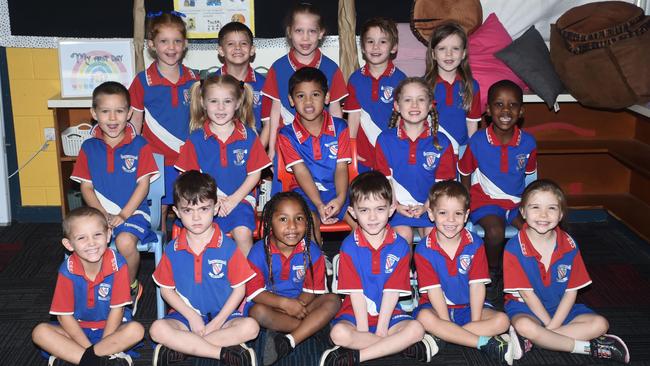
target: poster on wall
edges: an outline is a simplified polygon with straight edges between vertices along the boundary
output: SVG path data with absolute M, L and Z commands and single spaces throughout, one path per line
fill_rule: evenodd
M 126 39 L 122 40 L 60 40 L 58 44 L 61 87 L 61 97 L 89 97 L 96 86 L 106 81 L 117 81 L 128 87 L 134 77 L 134 58 L 132 40 Z
M 254 0 L 174 0 L 174 9 L 184 15 L 183 20 L 185 21 L 188 33 L 188 38 L 200 39 L 211 38 L 217 38 L 218 33 L 222 26 L 232 21 L 240 22 L 246 24 L 255 34 L 254 25 Z

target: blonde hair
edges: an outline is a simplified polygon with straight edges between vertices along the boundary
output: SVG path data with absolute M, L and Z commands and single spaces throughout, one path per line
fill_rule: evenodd
M 418 84 L 426 90 L 429 98 L 429 103 L 432 104 L 428 114 L 431 118 L 430 131 L 434 145 L 439 151 L 441 148 L 438 137 L 439 122 L 438 113 L 433 103 L 433 92 L 427 81 L 420 77 L 407 77 L 401 81 L 395 90 L 394 95 L 394 100 L 397 102 L 400 98 L 403 90 L 406 85 L 413 84 Z M 395 109 L 393 109 L 389 122 L 388 128 L 392 128 L 397 127 L 397 123 L 401 117 L 400 113 Z
M 450 22 L 438 26 L 431 35 L 427 48 L 426 59 L 426 67 L 425 78 L 435 91 L 435 85 L 438 74 L 438 66 L 436 61 L 433 57 L 434 48 L 442 41 L 446 38 L 452 35 L 456 35 L 462 40 L 462 48 L 467 52 L 468 39 L 466 34 L 462 27 L 456 23 Z M 461 61 L 456 72 L 461 76 L 462 95 L 463 100 L 462 107 L 467 113 L 471 108 L 474 94 L 473 79 L 467 54 Z
M 251 86 L 238 80 L 230 75 L 220 75 L 212 74 L 205 79 L 194 83 L 190 90 L 191 97 L 190 114 L 190 132 L 202 128 L 204 122 L 207 116 L 202 103 L 205 92 L 210 86 L 223 86 L 231 89 L 235 97 L 241 104 L 234 117 L 242 121 L 243 124 L 255 131 L 255 118 L 253 112 L 253 92 Z
M 151 41 L 153 41 L 162 28 L 167 27 L 176 28 L 182 35 L 183 39 L 187 39 L 187 32 L 185 23 L 179 15 L 168 13 L 164 13 L 147 19 L 146 24 L 146 38 Z M 152 58 L 157 60 L 156 51 L 148 47 L 147 50 Z M 187 52 L 187 46 L 184 50 L 182 60 Z

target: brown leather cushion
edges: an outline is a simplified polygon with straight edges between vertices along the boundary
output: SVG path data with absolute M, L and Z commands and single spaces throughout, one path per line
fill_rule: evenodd
M 480 0 L 415 0 L 413 4 L 411 20 L 411 28 L 415 36 L 423 43 L 428 46 L 430 36 L 435 28 L 444 22 L 453 21 L 459 24 L 465 31 L 468 35 L 481 25 L 483 20 L 482 11 Z

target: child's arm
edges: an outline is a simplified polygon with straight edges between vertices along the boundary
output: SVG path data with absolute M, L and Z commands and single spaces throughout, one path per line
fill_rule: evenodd
M 223 306 L 217 315 L 206 325 L 205 330 L 205 335 L 212 333 L 214 331 L 221 329 L 223 325 L 226 321 L 229 316 L 236 310 L 241 303 L 245 296 L 245 285 L 240 285 L 240 286 L 233 288 L 233 289 L 225 304 Z
M 450 321 L 447 304 L 444 298 L 444 294 L 441 287 L 435 287 L 427 290 L 427 294 L 429 298 L 431 304 L 433 308 L 436 312 L 438 317 L 443 320 Z
M 232 194 L 226 197 L 220 201 L 219 212 L 219 216 L 224 217 L 230 214 L 230 213 L 255 187 L 259 183 L 261 176 L 261 171 L 259 171 L 248 174 L 246 178 L 240 187 Z
M 280 101 L 274 99 L 272 103 L 268 125 L 269 125 L 268 155 L 270 159 L 273 159 L 276 152 L 276 148 L 277 132 L 279 128 L 280 121 L 281 115 L 281 110 L 282 106 Z
M 362 292 L 352 292 L 349 294 L 355 318 L 357 331 L 362 332 L 369 332 L 368 320 L 367 305 L 366 301 L 365 296 Z
M 129 199 L 126 204 L 117 215 L 111 216 L 109 223 L 112 227 L 117 227 L 129 218 L 135 211 L 140 205 L 146 197 L 149 191 L 150 184 L 149 177 L 144 177 L 138 181 L 135 189 L 133 193 Z
M 384 337 L 388 335 L 388 329 L 390 320 L 399 298 L 400 293 L 396 291 L 385 291 L 383 294 L 375 334 L 381 337 Z
M 317 209 L 322 221 L 326 219 L 327 217 L 325 210 L 325 206 L 321 199 L 318 189 L 316 186 L 311 174 L 309 170 L 303 162 L 292 165 L 291 168 L 298 184 Z
M 129 121 L 134 127 L 137 134 L 141 134 L 143 125 L 143 122 L 144 112 L 132 108 L 132 115 L 130 120 Z
M 466 123 L 467 127 L 468 137 L 471 137 L 478 129 L 478 123 L 480 122 L 467 120 Z
M 358 131 L 360 123 L 360 115 L 361 115 L 360 111 L 355 111 L 351 112 L 348 112 L 348 128 L 350 132 L 350 138 L 356 138 L 357 136 Z
M 195 310 L 190 307 L 182 300 L 177 292 L 173 288 L 163 287 L 161 285 L 160 290 L 161 296 L 169 306 L 185 317 L 188 321 L 192 332 L 202 336 L 205 334 L 205 324 L 202 318 Z
M 340 101 L 336 101 L 334 102 L 330 102 L 329 107 L 328 105 L 328 110 L 331 115 L 335 117 L 342 118 L 343 114 L 341 105 Z
M 102 206 L 97 197 L 94 191 L 93 183 L 86 181 L 81 181 L 80 186 L 81 193 L 85 203 L 89 206 L 97 209 L 102 212 L 107 218 L 110 215 L 106 211 Z
M 261 143 L 265 149 L 268 148 L 270 137 L 270 124 L 269 119 L 266 119 L 261 121 L 262 127 L 259 137 Z
M 102 338 L 106 338 L 109 335 L 115 332 L 122 323 L 124 311 L 124 307 L 115 307 L 111 308 L 106 321 Z
M 525 302 L 536 317 L 546 326 L 551 322 L 551 318 L 548 312 L 544 307 L 541 301 L 534 292 L 533 290 L 520 290 L 519 293 L 521 297 Z
M 569 313 L 575 302 L 577 295 L 577 290 L 569 290 L 564 293 L 558 306 L 553 316 L 550 321 L 546 326 L 546 328 L 552 330 L 561 327 L 564 321 Z
M 484 304 L 486 291 L 485 284 L 481 282 L 470 283 L 469 291 L 470 295 L 470 299 L 471 319 L 472 322 L 480 321 Z
M 269 291 L 263 291 L 255 297 L 253 302 L 266 305 L 286 314 L 299 319 L 303 319 L 307 314 L 306 308 L 307 302 L 303 302 L 300 297 L 295 299 L 282 296 L 273 293 Z
M 325 205 L 325 211 L 327 215 L 325 218 L 321 217 L 322 221 L 327 224 L 334 223 L 338 221 L 336 217 L 339 213 L 345 201 L 348 188 L 348 162 L 338 162 L 336 166 L 335 175 L 335 185 L 337 194 L 336 198 L 332 200 Z
M 86 336 L 78 322 L 73 315 L 58 315 L 57 319 L 63 329 L 70 338 L 81 347 L 87 348 L 93 345 Z
M 316 297 L 317 296 L 315 293 L 303 291 L 298 297 L 298 300 L 305 306 L 309 305 Z

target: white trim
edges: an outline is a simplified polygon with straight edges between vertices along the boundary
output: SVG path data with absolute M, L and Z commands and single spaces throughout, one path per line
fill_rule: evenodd
M 330 103 L 337 102 L 344 99 L 345 98 L 350 94 L 348 93 L 346 93 L 346 94 L 339 98 L 335 100 L 330 100 Z
M 162 126 L 152 114 L 145 108 L 144 122 L 154 135 L 164 144 L 171 149 L 178 153 L 180 152 L 180 148 L 186 142 L 179 139 Z
M 352 160 L 351 158 L 341 158 L 343 159 L 339 159 L 335 162 L 339 163 L 340 162 L 344 162 L 348 164 L 350 164 Z
M 246 300 L 248 302 L 252 302 L 252 301 L 256 296 L 265 291 L 267 291 L 265 287 L 264 287 L 257 290 L 247 297 Z
M 136 183 L 140 181 L 143 178 L 150 176 L 149 183 L 150 183 L 158 179 L 160 175 L 159 171 L 157 170 L 147 173 L 136 179 Z
M 86 179 L 76 176 L 70 176 L 70 179 L 76 182 L 81 183 L 83 182 L 92 184 L 92 180 Z
M 348 295 L 352 293 L 363 293 L 363 289 L 342 289 L 338 288 L 337 291 L 337 293 L 344 294 Z
M 175 286 L 171 286 L 165 285 L 157 281 L 153 274 L 152 273 L 152 278 L 153 280 L 156 284 L 157 285 L 162 288 L 173 289 L 177 288 Z
M 515 295 L 520 291 L 534 291 L 534 289 L 532 288 L 504 288 L 503 291 L 504 293 L 508 293 L 515 294 Z
M 256 273 L 253 273 L 251 276 L 241 282 L 230 286 L 230 287 L 234 289 L 235 288 L 239 287 L 243 285 L 257 275 Z
M 293 170 L 289 170 L 289 168 L 299 163 L 304 163 L 304 160 L 302 159 L 298 160 L 297 160 L 288 164 L 285 164 L 285 169 L 289 172 L 293 173 Z
M 386 288 L 381 292 L 397 292 L 401 294 L 410 295 L 411 293 L 411 291 L 410 290 L 394 289 Z
M 419 287 L 419 293 L 424 293 L 428 292 L 428 290 L 436 288 L 441 288 L 441 284 L 435 284 L 437 285 L 432 285 L 423 287 Z
M 576 291 L 585 287 L 591 284 L 592 282 L 591 280 L 577 287 L 572 288 L 568 288 L 564 291 L 566 292 L 571 291 Z
M 134 302 L 130 300 L 128 301 L 120 304 L 112 305 L 109 306 L 111 309 L 123 307 L 127 305 L 129 305 L 133 303 Z
M 49 314 L 54 315 L 74 315 L 74 311 L 72 312 L 58 312 L 50 311 Z
M 248 173 L 247 172 L 247 176 L 260 171 L 272 165 L 272 162 L 269 162 L 269 163 L 263 166 L 258 169 L 255 170 Z
M 315 294 L 323 294 L 327 293 L 326 290 L 316 290 L 303 288 L 302 291 L 305 292 Z
M 488 284 L 492 282 L 490 278 L 481 278 L 483 279 L 477 279 L 471 280 L 467 283 L 471 284 L 478 283 Z

